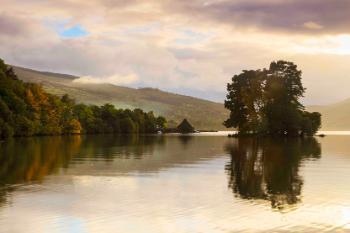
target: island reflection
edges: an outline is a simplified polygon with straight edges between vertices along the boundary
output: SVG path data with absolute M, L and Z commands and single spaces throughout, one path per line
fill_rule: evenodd
M 259 139 L 255 138 L 241 138 L 231 142 L 226 145 L 226 151 L 230 154 L 231 158 L 225 168 L 227 172 L 229 181 L 228 185 L 236 196 L 245 199 L 254 199 L 267 200 L 271 202 L 271 208 L 282 211 L 290 210 L 292 206 L 301 201 L 300 199 L 303 183 L 303 179 L 299 173 L 301 162 L 305 159 L 316 159 L 320 158 L 321 152 L 320 144 L 313 138 L 290 138 L 286 139 L 270 138 Z

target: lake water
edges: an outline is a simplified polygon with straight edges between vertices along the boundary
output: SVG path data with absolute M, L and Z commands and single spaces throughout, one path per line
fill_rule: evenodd
M 82 233 L 99 232 L 104 233 L 151 232 L 305 232 L 350 232 L 350 136 L 343 135 L 304 139 L 242 139 L 206 135 L 202 136 L 155 136 L 133 137 L 91 136 L 20 138 L 0 143 L 0 233 L 15 233 L 72 232 Z

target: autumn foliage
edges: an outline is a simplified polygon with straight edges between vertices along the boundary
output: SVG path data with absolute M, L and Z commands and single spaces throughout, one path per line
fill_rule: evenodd
M 127 109 L 116 109 L 113 105 L 107 104 L 101 106 L 78 104 L 67 95 L 61 97 L 46 93 L 40 85 L 31 83 L 25 83 L 18 79 L 12 68 L 8 66 L 0 59 L 0 138 L 5 138 L 13 136 L 54 135 L 89 133 L 153 133 L 165 127 L 166 121 L 164 117 L 158 117 L 154 116 L 153 112 L 144 112 L 140 109 L 131 110 Z

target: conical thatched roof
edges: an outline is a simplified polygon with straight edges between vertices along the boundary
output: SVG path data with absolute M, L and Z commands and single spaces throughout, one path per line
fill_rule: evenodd
M 181 133 L 193 133 L 194 131 L 194 127 L 189 123 L 187 119 L 184 119 L 177 127 L 178 131 Z

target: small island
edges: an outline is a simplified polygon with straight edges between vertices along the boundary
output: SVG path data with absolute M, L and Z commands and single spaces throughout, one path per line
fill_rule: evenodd
M 287 136 L 313 136 L 319 129 L 321 125 L 321 114 L 317 112 L 307 112 L 299 99 L 304 96 L 305 90 L 301 81 L 301 72 L 294 63 L 285 61 L 271 62 L 269 69 L 257 70 L 244 70 L 241 74 L 233 76 L 231 83 L 228 83 L 227 88 L 228 93 L 225 102 L 225 106 L 230 112 L 230 116 L 223 124 L 228 128 L 235 128 L 238 132 L 237 136 L 244 135 L 261 135 L 278 136 L 282 137 Z

